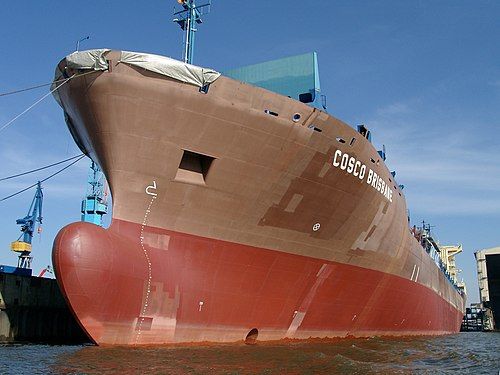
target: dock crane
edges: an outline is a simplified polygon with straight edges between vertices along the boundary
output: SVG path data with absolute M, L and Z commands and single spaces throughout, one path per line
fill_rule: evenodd
M 108 193 L 107 188 L 107 183 L 103 174 L 99 166 L 93 161 L 91 162 L 88 179 L 89 188 L 88 188 L 87 193 L 81 204 L 81 221 L 89 222 L 97 225 L 102 226 L 102 218 L 107 212 L 108 203 L 107 202 Z
M 17 219 L 16 224 L 21 225 L 21 231 L 22 233 L 18 239 L 11 243 L 11 250 L 15 252 L 19 253 L 18 262 L 18 268 L 31 269 L 31 264 L 32 258 L 31 254 L 32 244 L 31 246 L 33 235 L 38 222 L 38 233 L 41 233 L 43 192 L 42 191 L 41 182 L 38 181 L 35 194 L 27 214 L 24 218 Z

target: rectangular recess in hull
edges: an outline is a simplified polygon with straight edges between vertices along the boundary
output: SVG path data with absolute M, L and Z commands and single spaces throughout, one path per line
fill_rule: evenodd
M 205 180 L 206 178 L 214 158 L 210 156 L 186 150 L 184 150 L 182 158 L 180 162 L 179 167 L 176 174 L 175 179 L 177 181 L 201 185 L 205 185 Z

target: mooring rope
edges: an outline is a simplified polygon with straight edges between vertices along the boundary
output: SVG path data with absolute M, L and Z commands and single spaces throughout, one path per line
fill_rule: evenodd
M 49 176 L 39 181 L 40 182 L 44 182 L 62 172 L 70 167 L 75 164 L 83 158 L 85 157 L 85 155 L 81 155 L 80 157 L 61 169 Z M 4 201 L 17 195 L 36 186 L 38 182 L 25 188 L 1 199 L 0 198 L 0 202 Z
M 52 84 L 64 81 L 68 78 L 64 78 L 66 79 L 62 79 L 58 80 L 43 84 L 41 84 L 25 88 L 12 91 L 8 92 L 0 93 L 0 97 L 11 95 L 23 92 L 28 91 L 35 89 L 52 85 Z
M 97 72 L 93 70 L 91 71 L 79 74 L 75 74 L 69 77 L 62 80 L 56 81 L 53 82 L 58 82 L 62 81 L 62 83 L 58 85 L 43 96 L 34 103 L 6 123 L 0 127 L 0 132 L 2 131 L 20 117 L 29 111 L 47 97 L 52 94 L 61 87 L 72 79 L 76 77 L 80 77 L 88 74 Z
M 18 177 L 32 173 L 49 168 L 66 162 L 77 158 L 83 154 L 79 154 L 70 158 L 48 165 L 38 168 L 24 172 L 15 175 L 7 176 L 9 177 L 0 178 L 0 181 L 2 181 Z

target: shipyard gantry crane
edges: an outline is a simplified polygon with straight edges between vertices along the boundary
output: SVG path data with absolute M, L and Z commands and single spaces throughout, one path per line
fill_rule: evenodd
M 33 235 L 38 222 L 38 233 L 41 233 L 43 192 L 42 191 L 41 182 L 39 181 L 36 186 L 36 191 L 27 214 L 24 218 L 17 219 L 16 224 L 21 225 L 21 236 L 15 241 L 11 243 L 11 250 L 15 252 L 19 253 L 18 262 L 18 268 L 31 269 L 31 264 L 32 258 L 31 254 L 32 244 L 31 246 Z
M 92 160 L 88 180 L 89 187 L 86 196 L 82 201 L 81 212 L 81 221 L 89 222 L 97 225 L 102 226 L 102 216 L 107 213 L 107 184 L 100 167 Z

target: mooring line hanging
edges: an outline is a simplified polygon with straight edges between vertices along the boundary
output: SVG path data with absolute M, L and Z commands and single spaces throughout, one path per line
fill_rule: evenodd
M 85 155 L 81 155 L 80 157 L 75 160 L 71 163 L 61 169 L 49 176 L 39 181 L 40 182 L 44 182 L 62 172 L 70 167 L 75 164 L 83 158 L 85 157 Z M 1 199 L 0 198 L 0 202 L 4 201 L 17 195 L 36 186 L 37 186 L 38 182 L 25 188 L 17 192 L 5 197 Z
M 61 82 L 63 81 L 67 79 L 68 78 L 66 78 L 58 80 L 54 81 L 53 81 L 49 83 L 41 84 L 25 88 L 12 91 L 8 92 L 0 93 L 0 97 L 11 95 L 23 92 L 32 90 L 43 87 L 53 85 L 51 84 Z
M 57 85 L 54 89 L 51 90 L 23 111 L 10 120 L 2 126 L 0 128 L 0 132 L 2 131 L 20 117 L 26 113 L 46 98 L 72 79 L 76 77 L 79 77 L 92 73 L 96 72 L 94 71 L 90 71 L 85 73 L 79 74 L 75 74 L 67 78 L 63 79 L 61 84 Z M 56 82 L 58 81 L 54 81 L 54 83 Z
M 61 161 L 45 166 L 28 171 L 2 178 L 0 178 L 0 181 L 2 181 L 18 177 L 32 173 L 42 170 L 61 164 L 77 158 L 83 154 L 80 154 Z
M 1 132 L 3 130 L 24 114 L 26 113 L 42 101 L 48 96 L 61 87 L 70 80 L 73 76 L 68 78 L 67 77 L 64 82 L 59 85 L 58 85 L 43 96 L 34 103 L 13 118 L 2 126 L 0 129 Z

